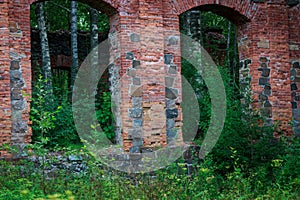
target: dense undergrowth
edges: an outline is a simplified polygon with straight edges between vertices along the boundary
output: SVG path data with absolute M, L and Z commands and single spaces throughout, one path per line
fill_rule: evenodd
M 299 199 L 300 177 L 300 137 L 282 137 L 275 139 L 272 134 L 277 130 L 276 124 L 270 126 L 264 126 L 262 122 L 264 119 L 247 107 L 242 108 L 234 83 L 228 75 L 226 69 L 220 68 L 226 90 L 227 100 L 227 114 L 224 128 L 217 144 L 211 153 L 200 161 L 196 156 L 193 162 L 192 173 L 181 158 L 171 165 L 158 171 L 142 174 L 129 174 L 117 172 L 103 165 L 92 157 L 81 143 L 75 130 L 72 118 L 71 105 L 68 101 L 53 100 L 51 106 L 44 106 L 49 104 L 41 81 L 35 85 L 32 114 L 35 144 L 29 146 L 30 154 L 44 158 L 51 152 L 56 151 L 63 155 L 83 155 L 83 161 L 87 167 L 85 171 L 78 174 L 68 170 L 61 169 L 49 178 L 45 171 L 47 163 L 38 164 L 26 159 L 13 162 L 0 161 L 0 199 L 6 200 L 25 199 L 250 199 Z M 192 86 L 200 89 L 199 105 L 201 113 L 198 134 L 194 142 L 200 147 L 207 130 L 210 118 L 210 99 L 205 84 L 194 78 L 195 72 L 187 62 L 183 61 L 183 73 Z M 105 94 L 100 104 L 105 107 L 100 108 L 96 117 L 102 125 L 108 124 L 106 131 L 107 136 L 112 138 L 112 129 L 111 118 L 109 94 Z
M 219 167 L 213 159 L 212 155 L 208 156 L 204 161 L 194 164 L 194 172 L 188 176 L 186 165 L 180 160 L 164 169 L 148 174 L 122 174 L 103 166 L 91 157 L 85 156 L 83 162 L 87 163 L 88 168 L 85 173 L 77 174 L 67 170 L 58 170 L 52 178 L 48 178 L 42 171 L 46 166 L 36 166 L 31 162 L 25 160 L 21 160 L 17 162 L 0 161 L 0 199 L 10 200 L 23 199 L 136 199 L 299 199 L 299 188 L 300 184 L 299 173 L 299 141 L 295 140 L 286 149 L 283 156 L 265 163 L 265 166 L 257 166 L 246 171 L 244 171 L 243 165 L 237 164 L 240 162 L 237 156 L 237 152 L 233 150 L 229 159 L 233 162 L 232 171 L 224 167 L 223 174 L 219 174 Z M 66 153 L 87 155 L 88 153 L 84 149 L 68 150 Z

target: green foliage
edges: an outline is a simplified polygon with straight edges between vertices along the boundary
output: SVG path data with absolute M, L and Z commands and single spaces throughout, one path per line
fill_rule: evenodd
M 186 175 L 188 170 L 186 164 L 180 160 L 164 169 L 158 171 L 145 174 L 130 174 L 117 172 L 104 166 L 98 161 L 93 158 L 84 148 L 73 150 L 59 149 L 60 156 L 79 155 L 83 157 L 82 161 L 87 167 L 80 175 L 70 171 L 63 169 L 51 172 L 51 178 L 45 172 L 50 168 L 45 161 L 42 165 L 38 165 L 26 160 L 21 160 L 17 162 L 10 162 L 0 161 L 0 199 L 88 199 L 186 199 L 244 199 L 249 200 L 258 199 L 297 199 L 299 196 L 299 180 L 299 172 L 294 178 L 292 174 L 284 173 L 278 173 L 273 181 L 267 184 L 263 184 L 264 179 L 263 174 L 264 169 L 253 171 L 249 174 L 243 173 L 241 169 L 236 165 L 233 171 L 223 176 L 221 176 L 216 173 L 214 161 L 209 157 L 202 162 L 196 165 L 197 169 L 191 176 Z M 40 145 L 31 145 L 31 155 L 43 156 L 53 163 L 59 163 L 55 157 L 47 155 L 45 151 L 41 153 L 37 152 L 42 148 Z M 286 156 L 277 167 L 279 171 L 287 168 L 296 164 L 295 160 L 289 163 Z M 231 159 L 237 160 L 236 153 L 233 152 Z M 299 157 L 299 151 L 293 152 L 293 155 Z M 294 145 L 299 145 L 296 141 L 291 147 Z
M 49 31 L 64 30 L 70 30 L 70 19 L 71 1 L 67 0 L 49 0 L 44 3 L 44 7 L 47 23 L 47 27 Z M 90 18 L 89 14 L 90 10 L 88 5 L 78 2 L 78 20 L 77 25 L 79 30 L 89 31 L 90 27 Z M 109 29 L 109 21 L 107 16 L 103 13 L 99 13 L 98 26 L 99 32 L 107 32 Z M 37 21 L 35 10 L 36 6 L 34 3 L 31 7 L 31 28 L 38 28 Z
M 34 142 L 41 141 L 46 138 L 48 142 L 45 146 L 51 146 L 60 145 L 65 146 L 74 143 L 78 143 L 79 139 L 74 125 L 72 114 L 72 107 L 70 103 L 66 100 L 62 101 L 56 97 L 49 94 L 49 91 L 45 90 L 44 84 L 46 80 L 45 80 L 40 73 L 37 77 L 36 81 L 33 85 L 32 99 L 31 104 L 31 109 L 30 118 L 32 122 L 33 137 L 32 138 Z
M 263 126 L 262 122 L 264 119 L 251 110 L 245 111 L 245 107 L 243 109 L 237 94 L 238 88 L 231 79 L 229 71 L 224 67 L 219 67 L 219 70 L 222 76 L 225 87 L 227 100 L 227 110 L 225 124 L 218 142 L 214 148 L 210 155 L 215 163 L 220 174 L 225 174 L 231 172 L 237 166 L 245 172 L 264 166 L 268 172 L 268 175 L 273 176 L 272 160 L 277 159 L 284 154 L 285 144 L 281 141 L 272 137 L 276 126 Z M 196 142 L 201 145 L 208 129 L 211 115 L 211 105 L 209 92 L 205 84 L 202 80 L 195 76 L 196 72 L 192 65 L 183 59 L 182 72 L 184 76 L 190 83 L 194 89 L 199 91 L 199 97 L 200 118 L 198 134 Z M 231 157 L 234 153 L 234 159 Z
M 46 147 L 65 146 L 80 144 L 80 139 L 77 133 L 73 118 L 72 105 L 69 100 L 69 96 L 68 87 L 54 88 L 54 95 L 50 96 L 44 85 L 45 81 L 41 75 L 38 75 L 36 81 L 33 85 L 33 92 L 30 117 L 32 122 L 33 136 L 33 142 L 39 142 L 43 139 L 47 138 Z M 96 106 L 96 117 L 106 137 L 113 142 L 115 137 L 113 115 L 111 109 L 111 100 L 109 92 L 103 92 L 97 95 L 96 105 L 89 105 L 85 102 L 80 102 L 82 109 L 90 109 L 94 106 Z M 62 84 L 57 82 L 61 79 L 55 80 L 57 79 L 54 75 L 54 85 L 65 86 L 67 83 Z M 102 139 L 99 136 L 98 139 Z
M 96 111 L 96 115 L 97 119 L 100 124 L 101 128 L 105 134 L 107 138 L 113 142 L 114 142 L 115 138 L 114 117 L 111 108 L 112 110 L 111 96 L 110 92 L 103 92 L 99 98 L 99 101 L 95 103 L 97 108 Z

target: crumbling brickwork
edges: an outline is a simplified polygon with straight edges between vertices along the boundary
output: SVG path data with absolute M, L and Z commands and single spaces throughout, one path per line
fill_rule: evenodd
M 238 26 L 241 84 L 250 87 L 254 101 L 253 106 L 262 110 L 270 122 L 280 121 L 280 129 L 287 134 L 292 134 L 292 130 L 289 124 L 294 113 L 295 132 L 299 132 L 300 113 L 298 109 L 300 90 L 299 61 L 300 57 L 299 48 L 299 1 L 270 0 L 266 1 L 240 0 L 161 0 L 133 0 L 129 1 L 117 0 L 80 0 L 107 14 L 110 19 L 111 28 L 109 37 L 111 41 L 110 53 L 112 58 L 109 67 L 112 74 L 112 95 L 117 98 L 116 114 L 117 134 L 118 140 L 125 150 L 136 152 L 142 147 L 162 147 L 175 140 L 181 142 L 182 111 L 181 106 L 181 67 L 179 21 L 179 16 L 190 9 L 197 9 L 214 12 L 227 18 Z M 30 37 L 30 6 L 36 0 L 0 0 L 0 104 L 0 144 L 13 144 L 21 147 L 30 141 L 31 132 L 29 118 L 29 108 L 31 88 Z M 5 151 L 1 151 L 1 157 L 10 156 Z M 112 37 L 117 32 L 117 40 Z

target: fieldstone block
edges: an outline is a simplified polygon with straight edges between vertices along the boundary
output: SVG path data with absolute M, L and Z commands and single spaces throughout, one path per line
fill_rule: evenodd
M 24 80 L 22 79 L 11 79 L 11 88 L 22 88 L 25 84 Z
M 132 153 L 140 153 L 140 147 L 136 146 L 132 146 L 134 147 L 130 147 L 129 152 Z
M 271 103 L 268 101 L 267 100 L 264 104 L 265 109 L 266 108 L 268 108 L 272 107 Z
M 133 52 L 127 52 L 126 55 L 126 59 L 131 60 L 135 59 L 134 58 L 134 56 Z
M 166 87 L 173 87 L 174 81 L 175 79 L 172 77 L 165 77 L 165 83 Z
M 295 102 L 296 101 L 300 101 L 300 96 L 298 95 L 294 97 Z
M 171 119 L 179 117 L 178 116 L 178 109 L 176 108 L 172 109 L 166 109 L 166 115 L 167 119 Z
M 10 103 L 12 103 L 12 107 L 17 110 L 23 110 L 25 108 L 25 104 L 23 100 L 14 100 Z
M 166 102 L 166 107 L 169 108 L 175 107 L 175 100 L 169 99 L 167 99 Z
M 249 59 L 246 59 L 245 62 L 245 67 L 249 67 L 247 66 L 253 62 Z
M 296 76 L 296 78 L 295 76 L 293 81 L 296 82 L 300 82 L 300 77 Z
M 129 109 L 129 116 L 132 118 L 141 118 L 142 116 L 142 109 L 140 108 L 131 108 L 133 109 Z
M 293 130 L 294 134 L 296 137 L 300 137 L 300 128 L 297 127 L 296 129 L 294 126 Z
M 165 54 L 164 56 L 164 60 L 165 64 L 169 65 L 169 63 L 170 65 L 173 59 L 173 55 L 169 54 Z
M 142 127 L 143 120 L 141 119 L 134 119 L 133 122 L 133 126 L 136 127 Z
M 20 133 L 24 134 L 26 133 L 28 129 L 28 125 L 27 122 L 23 121 L 16 121 L 12 123 L 12 132 L 15 133 Z
M 175 120 L 173 119 L 167 119 L 166 123 L 166 127 L 167 129 L 171 129 L 175 127 Z
M 259 78 L 259 85 L 267 85 L 268 84 L 268 80 L 270 79 L 267 78 Z
M 135 33 L 132 33 L 130 36 L 130 41 L 133 42 L 140 42 L 140 35 Z
M 138 60 L 133 60 L 132 65 L 133 68 L 137 69 L 141 69 L 141 62 Z
M 259 61 L 262 63 L 267 63 L 269 61 L 267 57 L 260 57 Z
M 261 40 L 261 41 L 257 43 L 257 47 L 260 48 L 269 49 L 270 48 L 270 44 L 269 40 Z
M 292 83 L 291 86 L 291 90 L 294 91 L 292 90 L 297 90 L 298 88 L 296 83 Z
M 244 67 L 244 62 L 242 61 L 241 60 L 239 65 L 240 69 Z
M 252 0 L 252 2 L 257 3 L 264 3 L 265 0 Z
M 268 100 L 268 96 L 266 95 L 261 94 L 260 93 L 259 98 L 261 101 L 265 101 Z
M 176 138 L 177 134 L 177 131 L 174 129 L 169 129 L 165 132 L 167 132 L 167 138 L 174 139 L 172 138 Z
M 300 3 L 300 0 L 287 0 L 286 3 L 288 6 L 294 6 Z
M 176 65 L 171 65 L 169 68 L 168 73 L 171 74 L 177 74 L 178 73 L 178 69 Z
M 142 98 L 140 97 L 133 97 L 132 100 L 132 107 L 135 108 L 141 108 L 142 106 Z
M 295 68 L 292 68 L 290 71 L 290 76 L 296 76 L 297 74 L 297 72 Z
M 262 72 L 262 76 L 265 77 L 269 77 L 270 73 L 270 69 L 263 69 Z
M 13 60 L 15 61 L 11 61 L 10 69 L 13 70 L 19 70 L 20 68 L 20 66 L 19 61 Z
M 20 100 L 24 97 L 22 97 L 21 89 L 17 88 L 13 88 L 11 91 L 11 99 L 14 100 Z
M 292 112 L 293 118 L 300 118 L 300 109 L 293 109 Z
M 272 108 L 268 107 L 264 108 L 261 109 L 263 117 L 264 116 L 270 118 L 272 117 Z
M 299 50 L 299 46 L 298 45 L 294 45 L 290 44 L 289 46 L 289 50 L 294 51 L 298 51 Z
M 142 129 L 140 128 L 133 128 L 135 129 L 130 129 L 128 133 L 129 139 L 137 138 L 141 138 L 142 136 Z
M 133 138 L 133 146 L 138 147 L 143 145 L 143 139 L 141 138 Z
M 293 65 L 294 68 L 300 69 L 300 66 L 299 62 L 294 62 Z
M 268 67 L 267 63 L 261 63 L 261 68 L 266 69 L 264 68 L 268 68 Z
M 133 84 L 136 85 L 141 85 L 141 81 L 140 78 L 133 77 Z
M 131 86 L 131 96 L 134 97 L 141 97 L 142 95 L 142 90 L 143 92 L 142 87 L 135 86 Z
M 75 162 L 82 161 L 83 160 L 82 156 L 78 155 L 69 155 L 68 158 L 69 161 Z
M 265 85 L 264 88 L 264 90 L 271 90 L 271 86 L 269 85 Z
M 18 70 L 12 70 L 11 69 L 10 74 L 11 79 L 15 79 L 20 80 L 22 77 L 22 75 L 20 71 Z
M 168 43 L 170 45 L 177 45 L 179 41 L 179 38 L 176 36 L 171 36 L 170 38 L 169 36 Z
M 178 90 L 174 89 L 173 89 L 166 87 L 165 91 L 166 93 L 165 92 L 166 98 L 174 100 L 175 99 L 178 97 Z
M 269 96 L 271 95 L 271 90 L 267 89 L 264 89 L 263 94 Z
M 295 102 L 291 102 L 292 106 L 292 109 L 297 109 L 297 103 Z
M 135 77 L 136 75 L 136 70 L 134 69 L 128 69 L 127 74 L 128 76 Z

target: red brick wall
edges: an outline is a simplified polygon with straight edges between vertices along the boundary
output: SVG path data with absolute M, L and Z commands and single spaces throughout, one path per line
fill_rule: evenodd
M 295 134 L 299 136 L 300 134 L 300 105 L 299 100 L 300 102 L 300 68 L 300 39 L 299 35 L 300 19 L 300 6 L 298 3 L 298 5 L 288 9 L 289 21 L 289 40 L 290 60 L 292 66 L 291 73 L 291 89 L 292 91 L 291 96 L 292 100 L 293 116 L 293 130 Z
M 116 101 L 119 114 L 117 118 L 117 133 L 118 141 L 123 144 L 124 149 L 134 152 L 140 151 L 140 147 L 151 147 L 164 146 L 172 140 L 176 134 L 181 138 L 182 115 L 181 110 L 181 83 L 179 15 L 190 9 L 196 8 L 207 11 L 209 10 L 226 17 L 238 25 L 239 33 L 239 49 L 241 64 L 241 82 L 246 86 L 250 87 L 255 101 L 252 106 L 261 109 L 270 122 L 281 121 L 280 129 L 289 135 L 292 131 L 288 124 L 292 118 L 290 71 L 292 62 L 299 61 L 299 5 L 293 8 L 287 7 L 285 1 L 278 0 L 255 3 L 250 0 L 241 1 L 237 0 L 230 1 L 226 0 L 161 0 L 134 0 L 130 1 L 116 0 L 95 1 L 91 0 L 80 0 L 109 15 L 111 24 L 110 34 L 112 63 L 111 70 L 117 72 L 120 82 L 111 88 Z M 13 83 L 10 79 L 10 64 L 18 64 L 22 73 L 20 78 L 26 81 L 19 96 L 29 103 L 29 96 L 23 94 L 31 94 L 30 38 L 30 4 L 36 0 L 26 0 L 16 1 L 0 0 L 0 81 L 1 85 L 0 94 L 0 143 L 10 143 L 12 137 L 16 143 L 29 143 L 31 133 L 30 128 L 24 133 L 18 133 L 14 126 L 19 127 L 18 121 L 29 123 L 28 106 L 22 110 L 21 117 L 11 104 L 11 95 L 10 88 Z M 175 121 L 173 127 L 167 129 L 167 121 Z M 173 80 L 173 84 L 166 86 L 166 79 Z M 23 134 L 23 141 L 15 137 Z M 113 33 L 118 33 L 117 38 L 113 38 Z M 296 93 L 300 93 L 297 88 Z M 1 156 L 5 156 L 4 151 Z M 175 134 L 174 129 L 178 130 Z
M 9 74 L 10 69 L 9 46 L 9 30 L 8 11 L 9 13 L 8 4 L 9 0 L 1 1 L 0 2 L 0 58 L 0 144 L 10 144 L 11 128 L 11 111 L 10 90 L 10 72 Z M 0 157 L 6 157 L 7 155 L 5 151 L 0 151 Z

